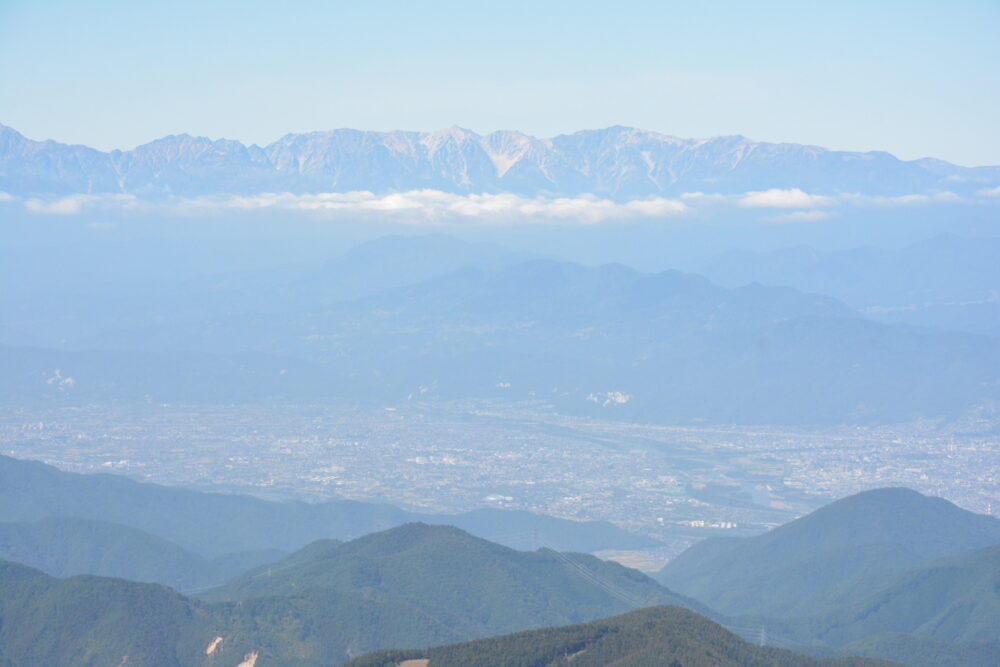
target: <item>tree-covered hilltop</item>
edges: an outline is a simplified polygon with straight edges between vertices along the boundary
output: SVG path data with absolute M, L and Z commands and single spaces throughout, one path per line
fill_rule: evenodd
M 890 488 L 863 492 L 830 504 L 802 518 L 755 537 L 705 540 L 686 551 L 660 571 L 657 579 L 737 619 L 729 621 L 735 625 L 769 627 L 773 637 L 791 645 L 842 649 L 862 655 L 891 658 L 908 664 L 941 666 L 952 664 L 986 667 L 998 664 L 1000 648 L 1000 520 L 971 513 L 939 498 L 927 497 L 908 489 Z
M 668 602 L 698 604 L 675 595 L 639 572 L 583 554 L 562 554 L 548 549 L 524 553 L 480 539 L 454 527 L 409 524 L 344 543 L 321 539 L 278 562 L 248 572 L 202 599 L 191 599 L 162 586 L 93 576 L 58 579 L 22 565 L 9 564 L 0 569 L 0 665 L 18 667 L 48 664 L 117 665 L 128 656 L 129 664 L 171 667 L 219 663 L 220 656 L 236 665 L 251 652 L 258 652 L 258 664 L 306 667 L 335 664 L 366 652 L 395 647 L 425 647 L 526 629 L 591 620 L 644 605 Z M 211 652 L 214 663 L 204 653 L 216 638 L 221 638 Z
M 374 653 L 351 661 L 344 667 L 396 667 L 407 660 L 428 660 L 427 667 L 633 667 L 850 667 L 889 665 L 894 663 L 862 658 L 814 659 L 785 650 L 751 645 L 707 618 L 678 607 L 662 606 L 643 609 L 615 617 L 578 625 L 529 631 L 419 651 L 390 651 Z
M 823 664 L 786 652 L 752 647 L 702 615 L 677 607 L 659 607 L 605 621 L 592 620 L 635 607 L 674 602 L 700 608 L 634 570 L 588 556 L 550 551 L 519 552 L 472 536 L 454 527 L 409 524 L 348 542 L 318 541 L 280 561 L 248 572 L 197 600 L 162 586 L 93 576 L 58 579 L 20 564 L 0 562 L 0 665 L 7 667 L 72 664 L 91 666 L 130 664 L 169 667 L 236 664 L 256 652 L 257 666 L 280 665 L 307 667 L 336 664 L 368 652 L 394 648 L 405 651 L 383 655 L 387 661 L 425 655 L 441 665 L 564 665 L 566 656 L 576 655 L 572 665 L 802 665 Z M 857 655 L 892 658 L 910 665 L 992 667 L 1000 649 L 995 640 L 1000 621 L 1000 545 L 923 564 L 833 612 L 792 619 L 716 618 L 741 632 L 750 624 L 765 625 L 771 642 L 817 657 Z M 423 647 L 464 642 L 440 654 Z M 537 630 L 499 638 L 502 633 Z M 494 661 L 499 654 L 515 658 Z
M 638 571 L 584 554 L 564 554 L 546 549 L 530 552 L 517 551 L 473 536 L 457 528 L 414 523 L 359 538 L 347 543 L 319 541 L 282 560 L 246 573 L 222 587 L 203 594 L 204 599 L 222 601 L 294 596 L 310 590 L 314 596 L 326 591 L 357 594 L 419 609 L 466 639 L 547 626 L 583 622 L 654 604 L 677 604 L 712 613 L 694 601 L 672 593 Z
M 188 598 L 162 586 L 91 576 L 57 579 L 25 566 L 0 561 L 0 665 L 7 667 L 33 667 L 40 665 L 199 667 L 240 664 L 247 656 L 256 655 L 256 667 L 318 667 L 337 664 L 364 653 L 392 646 L 426 646 L 461 640 L 468 631 L 405 601 L 382 599 L 376 594 L 359 594 L 312 588 L 284 597 L 263 597 L 225 603 L 210 603 Z M 805 665 L 822 664 L 781 650 L 756 648 L 695 613 L 675 607 L 659 607 L 614 619 L 578 626 L 547 629 L 459 645 L 449 665 L 527 665 L 564 664 L 550 660 L 577 652 L 574 665 L 714 664 Z M 497 660 L 498 655 L 514 656 L 523 653 L 526 661 Z M 660 662 L 665 650 L 680 662 Z M 418 651 L 389 655 L 423 655 Z M 521 647 L 516 637 L 529 637 Z
M 723 612 L 734 615 L 751 613 L 775 617 L 797 617 L 839 607 L 854 596 L 865 593 L 900 572 L 936 558 L 1000 543 L 1000 520 L 966 511 L 943 499 L 925 496 L 906 488 L 886 488 L 863 492 L 837 501 L 764 534 L 746 538 L 718 538 L 701 541 L 669 563 L 656 577 L 661 583 Z
M 57 579 L 25 566 L 0 561 L 0 664 L 4 667 L 36 667 L 41 665 L 175 667 L 195 667 L 239 664 L 248 654 L 258 654 L 257 666 L 322 667 L 339 663 L 364 652 L 391 646 L 421 646 L 458 640 L 462 637 L 418 609 L 331 591 L 316 596 L 307 591 L 296 597 L 255 599 L 240 603 L 212 604 L 189 598 L 162 586 L 94 576 Z

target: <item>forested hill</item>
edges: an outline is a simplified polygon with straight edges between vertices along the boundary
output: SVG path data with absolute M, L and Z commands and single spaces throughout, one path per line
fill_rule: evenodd
M 544 667 L 663 667 L 863 667 L 898 664 L 878 660 L 855 658 L 816 660 L 781 649 L 754 646 L 729 632 L 719 625 L 686 609 L 666 606 L 648 608 L 611 618 L 580 625 L 530 631 L 419 651 L 390 651 L 371 654 L 351 661 L 344 667 L 396 667 L 402 664 L 415 666 L 427 659 L 426 667 L 494 667 L 498 665 Z
M 775 616 L 793 616 L 816 613 L 818 608 L 835 603 L 851 584 L 859 580 L 869 581 L 864 590 L 870 590 L 872 583 L 881 584 L 893 573 L 936 558 L 1000 543 L 1000 519 L 967 511 L 943 499 L 926 496 L 903 487 L 869 490 L 837 501 L 764 534 L 746 538 L 711 539 L 698 543 L 672 561 L 656 576 L 662 583 L 728 614 L 754 613 Z
M 354 594 L 418 610 L 448 626 L 457 636 L 468 639 L 547 626 L 584 622 L 641 607 L 658 604 L 681 605 L 709 615 L 714 613 L 696 602 L 673 593 L 638 571 L 584 554 L 564 554 L 547 549 L 530 552 L 518 551 L 473 536 L 457 528 L 416 523 L 365 536 L 347 543 L 318 541 L 281 561 L 252 570 L 224 586 L 202 594 L 207 600 L 232 601 L 295 596 L 306 590 L 318 598 L 326 594 Z

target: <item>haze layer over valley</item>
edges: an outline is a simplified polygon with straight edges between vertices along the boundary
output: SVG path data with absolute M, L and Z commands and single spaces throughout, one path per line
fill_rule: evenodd
M 997 667 L 1000 663 L 1000 133 L 1000 5 L 994 2 L 588 2 L 236 2 L 9 2 L 0 13 L 0 667 Z
M 334 252 L 337 232 L 289 227 L 326 260 L 268 266 L 261 232 L 248 225 L 241 270 L 205 273 L 198 258 L 169 278 L 170 241 L 157 253 L 148 223 L 139 223 L 133 240 L 112 229 L 85 228 L 81 243 L 110 258 L 129 247 L 138 254 L 103 276 L 69 257 L 61 269 L 80 277 L 69 299 L 34 262 L 9 265 L 31 298 L 9 299 L 2 353 L 10 370 L 0 390 L 8 409 L 0 433 L 5 454 L 42 460 L 76 471 L 112 470 L 163 483 L 315 501 L 338 498 L 389 503 L 426 512 L 466 512 L 486 507 L 613 522 L 657 541 L 622 558 L 650 569 L 707 534 L 755 534 L 838 497 L 876 486 L 904 486 L 946 497 L 972 511 L 990 512 L 996 499 L 998 347 L 989 327 L 997 245 L 988 239 L 937 237 L 891 250 L 823 251 L 852 259 L 797 274 L 772 261 L 767 284 L 740 282 L 739 274 L 761 266 L 750 249 L 704 261 L 729 287 L 695 274 L 556 260 L 512 233 L 507 247 L 489 236 L 411 233 L 390 235 Z M 925 311 L 909 307 L 872 314 L 870 305 L 934 301 L 981 302 L 973 320 L 958 306 L 916 328 L 911 322 Z M 232 220 L 201 239 L 222 254 L 241 223 Z M 843 300 L 804 290 L 818 287 L 814 275 L 823 276 Z M 880 291 L 848 289 L 857 280 L 873 280 Z M 549 230 L 566 239 L 578 230 Z

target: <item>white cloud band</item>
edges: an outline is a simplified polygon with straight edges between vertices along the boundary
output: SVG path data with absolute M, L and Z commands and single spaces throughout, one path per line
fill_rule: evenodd
M 656 197 L 619 202 L 593 195 L 566 197 L 524 196 L 510 193 L 488 194 L 458 194 L 429 189 L 383 194 L 361 191 L 341 193 L 263 193 L 252 195 L 227 195 L 149 200 L 122 194 L 95 195 L 79 194 L 52 199 L 29 198 L 25 200 L 0 192 L 0 203 L 20 202 L 29 213 L 51 215 L 75 215 L 85 212 L 126 210 L 157 215 L 192 217 L 242 211 L 292 211 L 303 212 L 325 220 L 370 221 L 420 225 L 459 224 L 511 225 L 518 224 L 587 224 L 646 219 L 662 219 L 699 211 L 704 215 L 721 207 L 734 207 L 748 210 L 776 210 L 782 213 L 763 217 L 766 222 L 816 222 L 830 217 L 832 211 L 841 206 L 878 207 L 908 206 L 962 202 L 963 198 L 951 192 L 881 196 L 855 194 L 819 195 L 792 188 L 746 192 L 742 194 L 683 193 L 676 198 Z M 1000 187 L 976 193 L 988 197 L 1000 196 Z
M 759 208 L 812 208 L 830 205 L 835 202 L 834 198 L 826 196 L 809 194 L 798 188 L 790 189 L 771 189 L 763 191 L 748 192 L 738 200 L 739 206 Z
M 223 198 L 200 198 L 184 201 L 180 207 L 188 213 L 209 210 L 288 210 L 321 212 L 328 217 L 361 218 L 377 217 L 388 221 L 410 223 L 442 223 L 472 220 L 490 224 L 504 224 L 526 222 L 574 222 L 590 224 L 619 220 L 668 217 L 682 214 L 689 209 L 683 202 L 665 198 L 654 198 L 620 203 L 589 195 L 567 198 L 525 197 L 513 194 L 456 194 L 433 190 L 415 190 L 399 193 L 380 195 L 365 191 L 342 193 L 295 194 L 287 193 L 271 193 Z

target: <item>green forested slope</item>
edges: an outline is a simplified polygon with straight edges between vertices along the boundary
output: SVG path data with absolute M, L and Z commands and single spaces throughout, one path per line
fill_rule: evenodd
M 562 554 L 548 550 L 521 552 L 475 537 L 455 527 L 409 524 L 344 543 L 319 541 L 285 559 L 242 575 L 223 587 L 204 593 L 205 599 L 230 601 L 295 595 L 302 591 L 340 591 L 399 602 L 420 609 L 467 639 L 531 628 L 587 621 L 642 606 L 669 603 L 704 609 L 700 605 L 668 591 L 640 572 L 582 554 Z
M 880 586 L 828 613 L 788 621 L 785 627 L 802 637 L 815 638 L 834 645 L 843 645 L 885 633 L 907 633 L 945 642 L 992 642 L 1000 649 L 1000 544 L 941 559 L 919 566 L 885 582 Z
M 708 619 L 688 610 L 675 607 L 652 607 L 582 625 L 536 630 L 421 651 L 387 651 L 364 656 L 349 663 L 347 667 L 395 667 L 405 660 L 428 659 L 430 667 L 653 667 L 810 667 L 824 665 L 847 667 L 888 664 L 877 660 L 848 658 L 829 660 L 817 660 L 779 649 L 753 646 Z
M 947 642 L 908 634 L 884 633 L 851 643 L 842 648 L 846 651 L 854 654 L 876 658 L 885 658 L 917 667 L 995 667 L 1000 664 L 1000 645 L 986 642 Z
M 943 499 L 928 497 L 907 489 L 889 488 L 863 492 L 833 503 L 762 535 L 748 538 L 710 539 L 695 545 L 667 565 L 656 578 L 669 587 L 730 615 L 752 613 L 780 617 L 815 613 L 820 609 L 843 604 L 845 591 L 852 585 L 866 593 L 872 584 L 928 560 L 1000 542 L 1000 520 L 963 510 Z
M 200 667 L 204 665 L 238 665 L 251 652 L 258 652 L 258 667 L 277 666 L 318 667 L 340 663 L 354 655 L 389 646 L 423 646 L 462 638 L 425 614 L 408 606 L 328 591 L 317 597 L 309 594 L 279 599 L 257 599 L 238 604 L 210 604 L 188 598 L 162 586 L 86 575 L 61 580 L 17 564 L 0 562 L 0 664 L 11 667 L 65 666 L 104 667 L 127 665 L 139 667 Z M 211 653 L 205 653 L 217 638 L 221 638 Z
M 684 601 L 641 573 L 582 554 L 561 554 L 552 551 L 520 552 L 474 537 L 455 527 L 410 524 L 343 543 L 321 540 L 274 564 L 257 568 L 197 601 L 164 587 L 90 575 L 59 579 L 13 563 L 0 570 L 0 661 L 19 667 L 52 664 L 169 666 L 238 663 L 253 650 L 259 652 L 257 666 L 292 665 L 307 667 L 335 664 L 366 652 L 393 647 L 424 647 L 525 629 L 591 620 L 645 604 Z M 204 652 L 216 637 L 222 638 L 210 658 Z
M 68 665 L 97 666 L 129 664 L 169 667 L 202 664 L 195 659 L 212 639 L 216 621 L 210 609 L 160 586 L 87 576 L 58 580 L 26 567 L 0 564 L 0 654 L 7 663 L 19 667 L 33 665 Z

